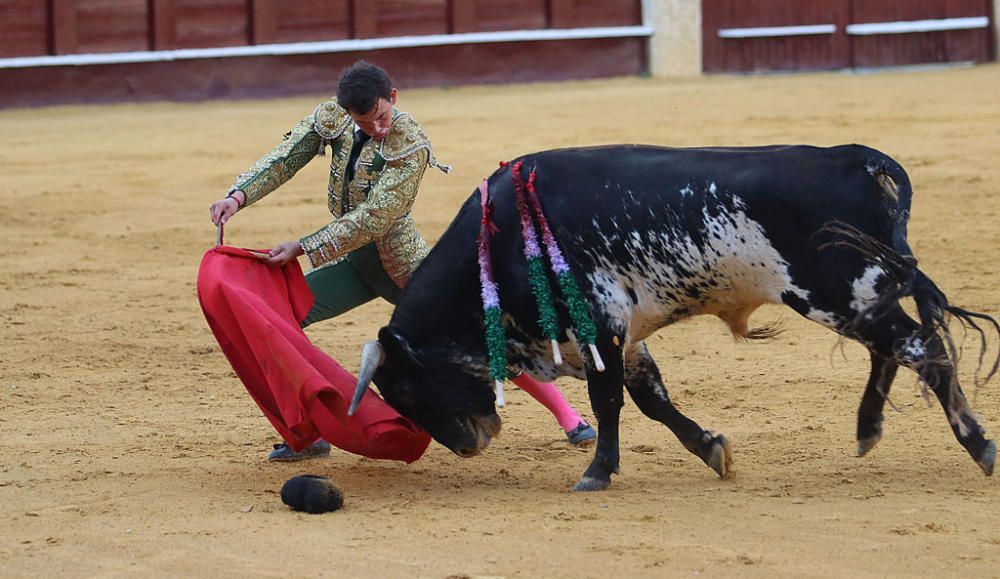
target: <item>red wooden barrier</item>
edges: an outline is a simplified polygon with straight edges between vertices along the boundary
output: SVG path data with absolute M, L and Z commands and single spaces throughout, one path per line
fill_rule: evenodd
M 341 40 L 530 30 L 641 25 L 641 0 L 17 0 L 0 0 L 0 107 L 75 102 L 253 96 L 332 91 L 338 72 L 360 57 L 385 65 L 399 87 L 465 83 L 552 80 L 638 74 L 646 70 L 646 37 L 641 33 L 609 37 L 551 39 L 544 35 L 537 41 L 478 40 L 470 44 L 414 46 L 342 53 L 345 47 L 325 47 L 314 53 L 306 45 L 293 54 L 272 55 L 268 46 Z M 28 67 L 18 62 L 1 62 L 7 57 L 64 56 L 69 59 Z M 264 45 L 247 57 L 211 49 Z M 169 52 L 184 49 L 204 49 L 199 58 Z M 133 53 L 109 56 L 108 64 L 100 64 L 103 53 Z
M 0 57 L 6 56 L 13 57 L 47 54 L 52 52 L 51 39 L 49 32 L 49 15 L 52 9 L 44 3 L 33 0 L 8 0 L 0 3 Z
M 641 0 L 193 0 L 0 0 L 0 58 L 85 53 L 96 53 L 219 47 L 431 34 L 641 25 Z
M 853 66 L 870 67 L 910 64 L 990 60 L 990 28 L 892 34 L 852 35 Z M 853 24 L 873 23 L 992 16 L 991 0 L 909 0 L 904 4 L 890 0 L 852 0 Z
M 271 1 L 281 9 L 275 12 L 274 35 L 272 42 L 279 43 L 306 42 L 347 39 L 351 37 L 351 6 L 349 2 L 332 2 L 328 0 L 296 0 L 292 2 L 276 0 Z M 254 44 L 265 44 L 265 42 L 258 40 Z
M 706 72 L 744 72 L 778 70 L 809 70 L 842 68 L 850 66 L 848 40 L 844 35 L 835 33 L 847 24 L 849 9 L 847 1 L 781 0 L 703 0 L 703 67 Z M 820 27 L 827 26 L 825 33 L 821 28 L 807 29 L 793 27 Z
M 989 23 L 993 14 L 992 0 L 829 0 L 822 2 L 810 0 L 703 0 L 703 67 L 706 72 L 738 72 L 884 66 L 945 62 L 987 61 L 993 58 L 991 43 L 992 33 Z

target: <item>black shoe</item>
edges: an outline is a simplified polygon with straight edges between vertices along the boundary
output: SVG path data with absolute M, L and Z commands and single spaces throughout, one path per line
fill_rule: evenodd
M 268 456 L 268 461 L 285 462 L 293 462 L 326 456 L 330 455 L 331 449 L 331 445 L 322 438 L 307 447 L 300 452 L 296 452 L 286 443 L 275 444 L 273 449 Z

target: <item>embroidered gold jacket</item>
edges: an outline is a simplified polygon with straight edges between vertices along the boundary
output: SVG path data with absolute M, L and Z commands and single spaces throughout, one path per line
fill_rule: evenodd
M 393 109 L 393 120 L 387 137 L 380 141 L 371 138 L 362 146 L 353 179 L 346 181 L 347 165 L 354 141 L 353 120 L 334 99 L 319 105 L 314 112 L 301 120 L 274 149 L 237 178 L 231 190 L 242 190 L 246 195 L 246 206 L 261 199 L 284 183 L 317 155 L 324 155 L 327 145 L 332 150 L 328 192 L 328 207 L 334 218 L 327 226 L 299 240 L 313 268 L 335 263 L 352 251 L 374 242 L 386 272 L 398 286 L 403 287 L 427 253 L 427 245 L 416 228 L 410 211 L 426 166 L 437 166 L 446 173 L 450 168 L 437 163 L 428 138 L 418 123 L 406 113 Z

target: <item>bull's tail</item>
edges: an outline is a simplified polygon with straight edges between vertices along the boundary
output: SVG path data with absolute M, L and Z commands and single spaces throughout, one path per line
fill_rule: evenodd
M 957 368 L 962 349 L 956 345 L 949 323 L 951 316 L 958 319 L 964 331 L 973 331 L 979 336 L 980 349 L 975 378 L 976 386 L 987 383 L 1000 369 L 1000 352 L 986 372 L 988 343 L 984 326 L 1000 335 L 1000 325 L 993 317 L 951 305 L 946 296 L 919 268 L 906 239 L 906 230 L 912 197 L 912 188 L 905 170 L 893 159 L 878 153 L 874 160 L 870 160 L 866 168 L 875 180 L 886 207 L 891 232 L 888 244 L 843 222 L 830 222 L 823 230 L 831 234 L 833 239 L 824 245 L 850 248 L 858 252 L 866 261 L 878 265 L 886 274 L 889 284 L 871 304 L 846 325 L 846 333 L 857 335 L 859 330 L 885 314 L 903 298 L 912 297 L 915 302 L 920 324 L 917 336 L 924 340 L 938 338 L 945 344 L 949 360 L 940 362 L 948 363 Z
M 925 337 L 939 336 L 944 341 L 953 365 L 957 365 L 960 357 L 960 349 L 956 347 L 949 325 L 949 315 L 959 320 L 964 331 L 972 330 L 979 336 L 980 346 L 975 378 L 975 386 L 986 383 L 995 375 L 1000 367 L 1000 354 L 995 359 L 984 375 L 983 370 L 986 364 L 987 340 L 984 324 L 1000 336 L 1000 324 L 991 316 L 950 305 L 945 295 L 930 278 L 918 269 L 914 268 L 912 287 L 907 293 L 913 297 L 921 324 L 919 332 Z
M 1000 324 L 991 316 L 951 305 L 943 291 L 925 274 L 919 269 L 915 258 L 883 243 L 849 225 L 837 222 L 823 228 L 835 236 L 835 241 L 828 242 L 827 246 L 849 247 L 859 252 L 864 259 L 881 267 L 890 282 L 870 304 L 843 327 L 844 335 L 860 335 L 863 329 L 882 317 L 902 299 L 911 297 L 915 303 L 920 325 L 915 335 L 924 343 L 940 339 L 948 356 L 948 360 L 931 360 L 932 363 L 947 364 L 956 370 L 961 357 L 962 348 L 955 341 L 950 323 L 952 318 L 958 319 L 964 333 L 973 332 L 979 337 L 980 347 L 974 381 L 976 387 L 986 384 L 1000 369 L 1000 352 L 990 363 L 987 359 L 988 343 L 986 330 L 991 330 L 1000 338 Z M 953 380 L 951 397 L 958 397 L 957 382 Z M 939 385 L 927 384 L 933 388 Z
M 883 192 L 895 190 L 898 201 L 892 231 L 892 248 L 909 266 L 904 271 L 903 282 L 900 286 L 904 296 L 911 296 L 915 302 L 920 322 L 919 334 L 926 338 L 936 335 L 942 339 L 946 347 L 953 366 L 957 368 L 961 349 L 956 347 L 949 325 L 949 316 L 958 319 L 965 333 L 970 329 L 979 336 L 980 347 L 974 385 L 984 384 L 994 376 L 1000 367 L 1000 354 L 995 358 L 987 371 L 982 373 L 986 365 L 987 339 L 983 326 L 988 326 L 1000 336 L 1000 326 L 993 317 L 951 305 L 943 291 L 925 274 L 919 268 L 906 239 L 906 227 L 909 216 L 912 198 L 912 187 L 906 171 L 895 160 L 881 154 L 877 160 L 869 165 L 868 169 Z

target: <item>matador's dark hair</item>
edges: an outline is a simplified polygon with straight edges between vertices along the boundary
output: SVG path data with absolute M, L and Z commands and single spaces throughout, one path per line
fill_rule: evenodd
M 361 60 L 356 62 L 344 71 L 339 82 L 336 96 L 339 104 L 347 110 L 356 114 L 365 114 L 372 110 L 380 98 L 390 99 L 393 86 L 392 80 L 386 72 L 379 66 Z

